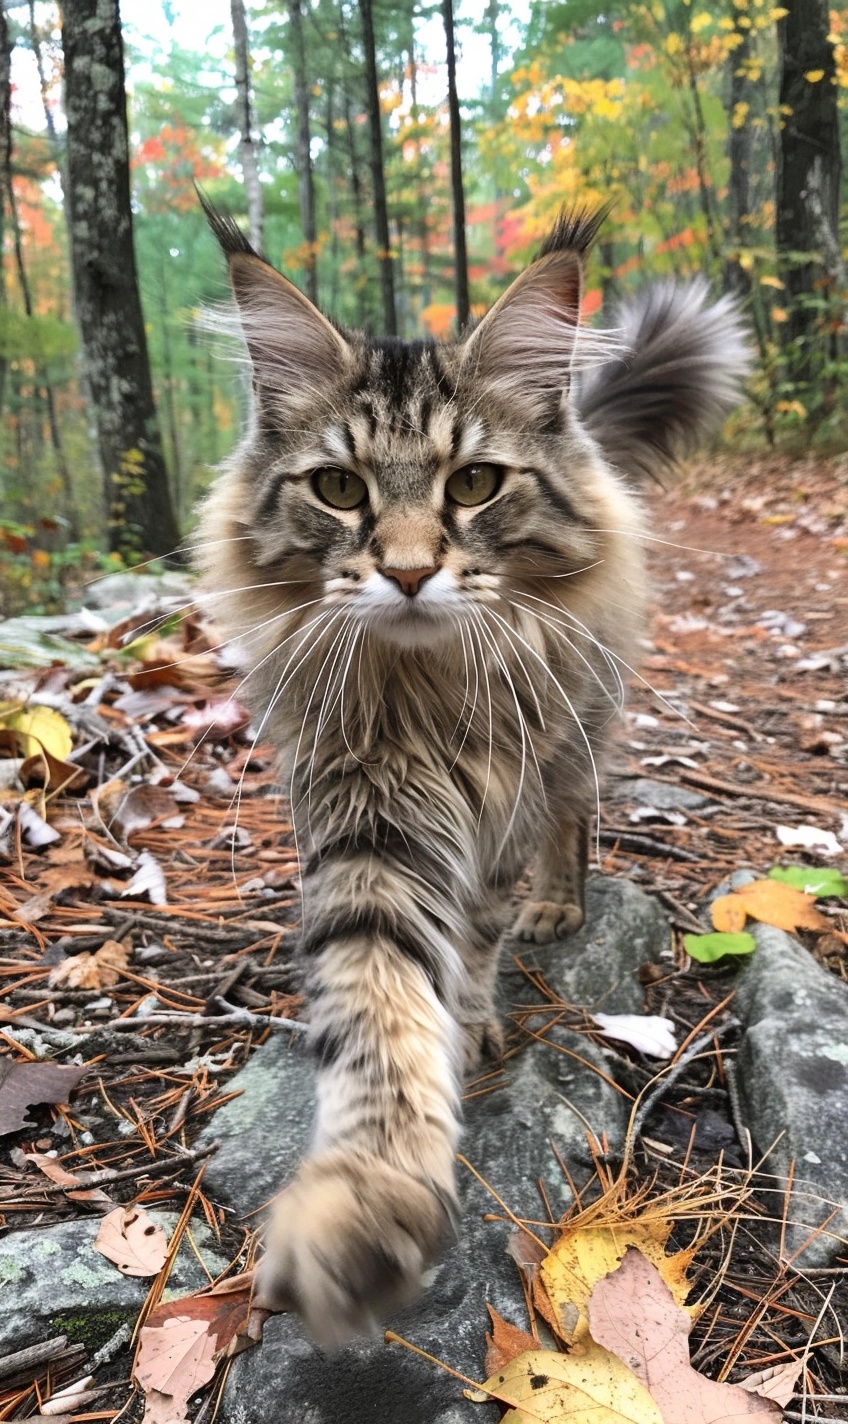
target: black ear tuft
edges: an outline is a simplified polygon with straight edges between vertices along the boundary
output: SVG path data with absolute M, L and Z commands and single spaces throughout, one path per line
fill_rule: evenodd
M 265 260 L 255 250 L 232 216 L 217 209 L 196 183 L 195 191 L 213 234 L 227 258 L 239 254 L 256 257 Z
M 584 255 L 594 243 L 603 224 L 610 213 L 613 203 L 608 202 L 594 210 L 585 207 L 563 208 L 558 217 L 551 232 L 543 243 L 537 255 L 536 260 L 557 252 L 569 250 Z

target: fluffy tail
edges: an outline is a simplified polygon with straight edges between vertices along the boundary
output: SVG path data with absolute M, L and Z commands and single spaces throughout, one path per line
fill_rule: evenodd
M 574 398 L 583 423 L 610 462 L 635 479 L 657 476 L 712 433 L 742 396 L 741 384 L 753 364 L 747 327 L 733 298 L 726 296 L 708 306 L 708 285 L 702 278 L 683 286 L 670 282 L 653 285 L 620 305 L 615 324 L 627 353 L 577 375 Z

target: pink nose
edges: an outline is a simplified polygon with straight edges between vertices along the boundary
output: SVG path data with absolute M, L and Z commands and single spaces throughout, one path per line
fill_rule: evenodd
M 404 569 L 384 568 L 380 570 L 384 577 L 391 579 L 398 583 L 403 593 L 409 597 L 415 596 L 419 591 L 421 584 L 438 571 L 436 567 L 414 569 Z

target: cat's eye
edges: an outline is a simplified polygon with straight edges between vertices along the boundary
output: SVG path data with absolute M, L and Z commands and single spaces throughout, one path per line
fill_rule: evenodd
M 361 505 L 367 497 L 367 487 L 364 480 L 357 474 L 340 468 L 324 467 L 315 472 L 312 477 L 312 482 L 315 492 L 324 502 L 337 509 L 354 509 Z
M 502 481 L 503 471 L 500 466 L 488 463 L 480 463 L 466 466 L 454 472 L 448 479 L 445 486 L 446 495 L 455 503 L 466 507 L 479 505 L 490 499 L 498 490 Z

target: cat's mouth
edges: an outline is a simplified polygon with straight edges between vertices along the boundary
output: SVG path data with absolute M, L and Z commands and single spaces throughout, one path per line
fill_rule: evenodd
M 389 578 L 375 570 L 358 588 L 350 610 L 364 622 L 372 634 L 399 645 L 410 647 L 431 646 L 443 640 L 456 630 L 457 618 L 468 611 L 468 599 L 451 570 L 441 568 L 421 582 L 414 593 L 406 592 L 396 578 Z

